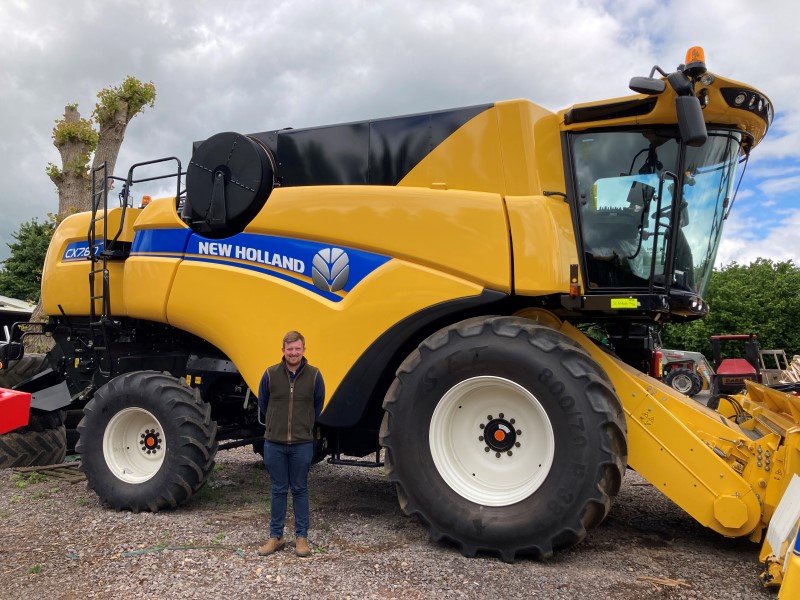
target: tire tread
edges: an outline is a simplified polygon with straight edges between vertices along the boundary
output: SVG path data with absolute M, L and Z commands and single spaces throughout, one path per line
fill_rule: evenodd
M 589 529 L 598 525 L 607 515 L 620 488 L 627 464 L 627 425 L 622 407 L 606 374 L 579 345 L 559 332 L 525 319 L 510 317 L 477 317 L 448 327 L 427 338 L 398 368 L 396 378 L 387 392 L 384 402 L 384 415 L 379 434 L 380 445 L 385 449 L 385 469 L 388 479 L 395 485 L 401 510 L 408 516 L 416 516 L 428 530 L 433 541 L 447 539 L 455 543 L 465 556 L 474 556 L 478 551 L 499 555 L 505 562 L 513 562 L 519 555 L 532 555 L 538 558 L 549 558 L 553 551 L 573 546 L 582 540 Z M 466 339 L 483 335 L 488 327 L 495 335 L 511 338 L 526 335 L 530 344 L 544 353 L 560 352 L 562 362 L 570 374 L 583 384 L 591 410 L 606 418 L 600 425 L 607 434 L 601 452 L 606 458 L 600 468 L 593 494 L 585 498 L 577 522 L 565 526 L 549 539 L 537 540 L 537 544 L 514 547 L 503 546 L 479 547 L 436 530 L 423 509 L 414 503 L 397 473 L 393 448 L 392 423 L 402 394 L 403 376 L 412 374 L 423 362 L 423 356 L 443 347 L 456 336 Z
M 218 447 L 216 439 L 216 422 L 211 419 L 211 407 L 200 398 L 199 392 L 167 373 L 151 371 L 141 371 L 120 375 L 98 390 L 84 409 L 84 417 L 78 425 L 79 439 L 76 450 L 84 456 L 80 468 L 86 474 L 89 487 L 96 492 L 104 504 L 118 510 L 158 512 L 163 509 L 175 508 L 191 499 L 205 483 L 215 464 L 214 458 Z M 179 433 L 166 441 L 176 457 L 174 462 L 165 461 L 161 469 L 173 466 L 175 470 L 166 474 L 164 483 L 159 492 L 151 497 L 143 498 L 132 492 L 137 485 L 121 483 L 109 471 L 102 453 L 90 450 L 85 439 L 103 438 L 103 431 L 96 431 L 104 421 L 101 414 L 112 404 L 139 397 L 152 398 L 165 397 L 164 414 L 169 416 Z

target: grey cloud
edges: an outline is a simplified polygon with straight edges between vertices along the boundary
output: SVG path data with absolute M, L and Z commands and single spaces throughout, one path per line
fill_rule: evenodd
M 225 130 L 252 132 L 288 126 L 301 127 L 425 111 L 524 96 L 554 111 L 578 102 L 626 95 L 629 77 L 648 74 L 653 64 L 675 68 L 688 46 L 705 42 L 709 68 L 758 85 L 774 99 L 781 118 L 793 123 L 800 115 L 794 96 L 797 82 L 781 67 L 800 53 L 786 0 L 767 12 L 752 3 L 711 0 L 700 9 L 690 0 L 591 3 L 582 1 L 502 0 L 498 2 L 409 0 L 404 2 L 293 0 L 167 2 L 107 0 L 103 3 L 21 2 L 0 4 L 0 225 L 0 261 L 8 254 L 5 244 L 21 222 L 56 209 L 55 189 L 44 173 L 46 163 L 59 161 L 49 135 L 66 103 L 78 102 L 82 115 L 90 116 L 99 89 L 120 83 L 128 74 L 157 84 L 158 101 L 130 123 L 118 162 L 118 175 L 134 162 L 172 154 L 187 162 L 192 142 Z M 791 131 L 776 123 L 777 138 L 763 145 L 772 154 L 798 160 L 799 148 Z M 684 19 L 701 10 L 700 24 L 690 25 Z

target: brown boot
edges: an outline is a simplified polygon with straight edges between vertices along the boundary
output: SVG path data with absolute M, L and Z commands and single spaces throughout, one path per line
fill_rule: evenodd
M 308 539 L 305 537 L 297 537 L 296 540 L 296 547 L 295 552 L 297 556 L 302 557 L 309 557 L 312 553 L 311 549 L 309 546 Z
M 262 556 L 266 556 L 274 553 L 284 548 L 285 544 L 285 540 L 282 536 L 281 538 L 270 538 L 266 544 L 262 546 L 258 549 L 258 555 Z

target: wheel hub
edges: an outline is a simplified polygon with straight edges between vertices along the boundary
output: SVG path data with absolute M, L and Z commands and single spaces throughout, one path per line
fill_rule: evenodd
M 479 440 L 485 444 L 484 451 L 489 452 L 494 451 L 498 458 L 504 454 L 511 456 L 513 453 L 513 448 L 522 446 L 517 440 L 518 435 L 521 435 L 522 431 L 515 428 L 515 419 L 506 419 L 504 414 L 500 413 L 497 418 L 490 415 L 487 416 L 488 423 L 481 423 L 479 427 L 482 431 L 482 435 L 479 436 Z
M 146 452 L 146 454 L 153 454 L 161 449 L 161 435 L 156 429 L 148 429 L 140 435 L 140 443 L 142 450 Z
M 673 387 L 678 391 L 682 393 L 687 393 L 691 390 L 692 384 L 692 380 L 687 376 L 682 374 L 677 376 L 673 379 Z

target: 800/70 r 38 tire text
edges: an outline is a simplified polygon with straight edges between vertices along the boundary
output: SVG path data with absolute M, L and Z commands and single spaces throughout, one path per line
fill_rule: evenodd
M 441 330 L 424 341 L 402 364 L 384 402 L 385 414 L 380 432 L 388 476 L 396 486 L 400 505 L 406 514 L 417 515 L 435 540 L 445 539 L 455 542 L 467 557 L 480 552 L 494 553 L 511 562 L 517 555 L 550 556 L 554 550 L 573 546 L 605 518 L 621 484 L 627 461 L 626 424 L 620 403 L 603 372 L 584 350 L 562 333 L 513 316 L 470 319 Z
M 99 389 L 84 410 L 84 417 L 77 428 L 80 436 L 77 449 L 82 455 L 81 469 L 85 472 L 89 487 L 95 491 L 103 503 L 119 510 L 149 510 L 154 512 L 166 508 L 173 508 L 186 501 L 201 488 L 213 468 L 217 448 L 215 423 L 210 416 L 210 406 L 201 399 L 198 391 L 166 373 L 143 371 L 120 375 Z

